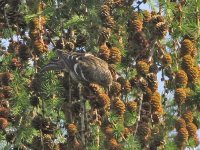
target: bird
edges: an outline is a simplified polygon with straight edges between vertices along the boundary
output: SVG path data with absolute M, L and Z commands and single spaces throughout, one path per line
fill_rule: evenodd
M 112 76 L 108 63 L 101 59 L 95 56 L 90 53 L 70 52 L 65 52 L 62 50 L 56 50 L 59 59 L 55 59 L 41 69 L 40 73 L 42 73 L 51 70 L 64 71 L 68 72 L 71 78 L 75 81 L 84 85 L 88 85 L 92 83 L 98 84 L 104 87 L 109 89 L 109 88 L 112 84 L 113 79 Z

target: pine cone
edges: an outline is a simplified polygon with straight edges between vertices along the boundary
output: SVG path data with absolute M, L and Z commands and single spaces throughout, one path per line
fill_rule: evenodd
M 157 91 L 153 93 L 151 97 L 151 104 L 152 108 L 151 106 L 152 110 L 152 111 L 156 111 L 160 109 L 161 105 L 161 96 L 160 95 Z
M 101 94 L 99 94 L 98 97 L 97 105 L 99 105 L 96 107 L 101 108 L 109 108 L 110 106 L 110 99 L 108 95 L 103 93 Z
M 10 41 L 7 52 L 10 53 L 18 53 L 19 48 L 20 44 L 19 42 L 14 41 Z
M 98 95 L 102 93 L 103 93 L 101 86 L 97 84 L 93 83 L 89 84 L 89 87 L 93 93 Z
M 141 115 L 140 120 L 141 122 L 148 123 L 150 122 L 150 117 L 147 115 Z
M 110 93 L 110 94 L 114 96 L 118 96 L 120 93 L 122 88 L 120 83 L 118 82 L 113 82 L 111 86 Z
M 115 138 L 110 138 L 112 139 L 107 140 L 108 149 L 111 150 L 122 150 L 122 146 L 119 144 Z
M 2 89 L 2 93 L 4 96 L 4 98 L 10 98 L 12 95 L 12 88 L 9 86 L 3 86 Z
M 108 66 L 111 73 L 112 77 L 114 81 L 116 80 L 118 76 L 116 70 L 116 65 L 114 64 L 109 64 L 109 66 Z
M 126 107 L 125 109 L 125 104 L 124 103 L 121 99 L 117 97 L 117 99 L 116 97 L 113 103 L 114 110 L 115 110 L 120 117 L 122 117 L 124 115 L 125 111 Z
M 136 67 L 136 69 L 138 73 L 139 74 L 143 76 L 144 76 L 148 73 L 149 69 L 149 68 L 148 64 L 144 61 L 138 61 Z
M 41 11 L 45 9 L 46 8 L 46 4 L 44 2 L 40 2 L 38 5 L 38 11 Z
M 150 73 L 149 74 L 148 73 L 146 77 L 148 82 L 148 87 L 150 88 L 152 92 L 155 92 L 158 88 L 157 75 L 158 74 Z
M 110 7 L 107 5 L 102 5 L 100 11 L 100 16 L 102 19 L 106 19 L 105 18 L 110 16 Z
M 138 32 L 142 31 L 143 25 L 143 24 L 141 20 L 131 20 L 128 26 L 129 26 L 130 33 L 131 31 L 134 32 Z
M 131 133 L 130 129 L 125 127 L 123 133 L 124 137 L 127 138 L 128 138 L 128 137 Z
M 44 148 L 44 149 L 51 150 L 55 148 L 55 144 L 52 139 L 51 135 L 45 134 L 43 136 L 43 143 L 42 145 L 41 137 L 35 136 L 37 137 L 34 137 L 32 142 L 31 147 L 33 150 L 36 150 Z
M 138 83 L 137 77 L 132 77 L 129 81 L 132 87 L 133 88 L 137 86 L 137 81 Z
M 8 72 L 3 72 L 5 73 L 0 73 L 0 81 L 2 85 L 8 86 L 10 81 L 13 79 L 13 75 L 12 74 Z
M 188 39 L 184 39 L 181 44 L 181 48 L 180 51 L 181 49 L 180 54 L 181 56 L 188 55 L 190 55 L 192 53 L 193 49 L 193 45 L 192 41 L 191 41 Z
M 175 78 L 175 82 L 177 87 L 185 87 L 187 84 L 188 80 L 187 73 L 186 75 L 185 71 L 181 70 L 177 72 Z
M 33 118 L 32 121 L 32 126 L 37 130 L 43 129 L 42 128 L 42 117 L 41 116 L 37 116 Z
M 132 36 L 133 40 L 133 41 L 130 42 L 134 42 L 132 43 L 137 44 L 137 48 L 139 51 L 146 50 L 147 50 L 149 46 L 149 42 L 147 38 L 145 33 L 141 31 L 142 32 L 139 32 L 135 33 L 133 37 Z M 141 54 L 145 55 L 142 53 L 141 53 Z
M 157 113 L 153 113 L 152 115 L 152 119 L 154 124 L 159 124 L 160 123 L 160 119 L 161 115 Z
M 199 71 L 198 67 L 194 66 L 195 67 L 188 68 L 187 72 L 188 80 L 192 83 L 196 83 L 199 76 Z
M 152 93 L 153 93 L 150 88 L 147 87 L 144 92 L 143 99 L 144 102 L 150 102 Z
M 116 64 L 121 62 L 121 54 L 120 49 L 119 49 L 116 47 L 112 47 L 110 50 L 110 58 L 109 59 L 110 63 L 112 63 Z
M 193 47 L 193 49 L 191 53 L 191 57 L 193 58 L 197 56 L 198 52 L 198 51 L 197 47 Z
M 188 140 L 188 136 L 189 136 L 188 132 L 186 128 L 181 128 L 178 132 L 177 136 L 176 137 L 176 143 L 177 145 L 182 147 L 183 145 L 183 148 Z
M 133 112 L 135 112 L 137 109 L 137 102 L 133 101 L 129 101 L 127 104 L 127 106 L 126 106 L 128 111 Z
M 114 18 L 110 16 L 107 16 L 103 21 L 103 25 L 104 27 L 112 29 L 115 23 Z
M 180 118 L 176 121 L 175 126 L 176 130 L 178 131 L 182 128 L 186 128 L 186 123 L 184 119 L 182 118 Z
M 125 1 L 123 0 L 115 0 L 113 3 L 113 8 L 116 8 L 125 6 Z
M 146 10 L 144 10 L 143 13 L 143 21 L 145 24 L 149 22 L 151 19 L 151 14 Z
M 3 129 L 7 127 L 8 125 L 8 120 L 4 118 L 0 118 L 0 129 Z
M 17 59 L 19 58 L 13 58 L 11 61 L 10 67 L 13 71 L 14 70 L 21 67 L 22 65 L 20 61 L 20 60 Z
M 125 80 L 125 79 L 122 81 L 119 80 L 120 78 L 116 81 L 120 81 L 119 82 L 121 85 L 122 89 L 122 93 L 125 93 L 126 94 L 131 91 L 132 88 L 130 83 L 129 80 Z
M 48 45 L 44 43 L 43 39 L 38 39 L 34 41 L 35 48 L 36 50 L 36 54 L 38 54 L 38 55 L 42 53 L 44 53 L 48 51 Z
M 46 17 L 44 16 L 39 16 L 41 17 L 34 18 L 33 21 L 34 28 L 39 28 L 44 25 L 46 24 Z
M 108 127 L 104 127 L 103 130 L 103 131 L 107 138 L 112 138 L 114 135 L 114 131 L 112 127 L 110 126 L 106 126 Z
M 168 28 L 165 22 L 160 22 L 156 24 L 154 31 L 155 36 L 159 38 L 160 39 L 162 39 L 165 35 L 166 37 L 167 31 L 168 33 Z
M 189 110 L 187 110 L 183 115 L 183 119 L 188 123 L 194 122 L 193 121 L 193 113 Z
M 159 149 L 157 148 L 165 144 L 165 141 L 163 135 L 159 135 L 163 133 L 159 133 L 155 135 L 154 134 L 153 141 L 150 145 L 150 150 L 151 150 Z
M 132 21 L 136 20 L 140 20 L 139 13 L 135 11 L 131 14 L 131 19 Z
M 101 45 L 99 49 L 98 56 L 102 59 L 106 61 L 108 61 L 110 56 L 110 49 L 104 44 L 105 45 Z
M 109 28 L 102 28 L 100 32 L 99 39 L 99 43 L 100 45 L 105 44 L 105 43 L 109 38 L 111 35 L 111 29 Z
M 142 110 L 143 109 L 148 112 L 150 112 L 151 107 L 149 103 L 150 102 L 143 102 L 142 106 Z
M 176 89 L 175 94 L 175 100 L 178 105 L 180 105 L 184 103 L 185 103 L 186 99 L 186 94 L 185 89 L 181 88 L 177 88 L 179 89 Z
M 145 138 L 146 137 L 150 136 L 151 132 L 150 125 L 149 127 L 148 123 L 143 122 L 139 122 L 139 127 L 137 133 L 138 136 L 141 137 Z
M 23 44 L 21 44 L 19 48 L 19 56 L 22 61 L 27 61 L 30 57 L 30 50 L 27 45 Z
M 9 114 L 10 110 L 9 109 L 4 107 L 0 107 L 0 118 L 7 118 Z
M 76 125 L 72 123 L 67 125 L 67 130 L 70 136 L 75 136 L 78 131 Z
M 197 136 L 197 128 L 195 124 L 194 123 L 191 123 L 187 124 L 187 129 L 190 137 L 192 137 L 192 138 Z
M 154 26 L 155 25 L 161 22 L 164 22 L 164 18 L 160 15 L 153 15 L 150 21 L 150 24 L 151 22 Z
M 158 66 L 156 64 L 152 64 L 149 68 L 149 72 L 152 73 L 157 74 L 158 72 Z
M 149 88 L 150 88 L 152 92 L 156 92 L 158 89 L 158 82 L 156 80 L 156 82 L 149 84 Z
M 188 70 L 189 69 L 193 67 L 194 65 L 194 59 L 189 55 L 185 55 L 182 60 L 181 66 L 183 70 L 187 72 Z
M 165 54 L 162 59 L 162 63 L 164 66 L 168 66 L 172 64 L 172 59 L 170 54 Z

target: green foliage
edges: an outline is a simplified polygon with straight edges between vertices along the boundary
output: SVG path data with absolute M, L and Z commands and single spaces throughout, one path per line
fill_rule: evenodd
M 10 85 L 12 89 L 12 94 L 13 96 L 11 100 L 14 102 L 14 108 L 12 110 L 15 115 L 20 114 L 26 110 L 26 109 L 30 108 L 29 97 L 30 96 L 27 89 L 28 82 L 29 82 L 26 78 L 22 78 L 22 74 L 17 70 L 13 73 L 14 78 L 11 84 Z
M 0 39 L 12 39 L 8 44 L 12 47 L 12 40 L 18 44 L 14 46 L 14 52 L 6 53 L 5 51 L 1 51 L 0 61 L 2 62 L 0 69 L 1 73 L 8 72 L 14 77 L 9 83 L 11 96 L 1 99 L 9 102 L 10 117 L 14 117 L 14 121 L 9 121 L 8 128 L 16 130 L 16 140 L 11 144 L 7 144 L 7 149 L 11 149 L 11 145 L 18 146 L 24 143 L 28 148 L 31 144 L 34 137 L 38 136 L 42 138 L 44 134 L 42 130 L 37 130 L 33 128 L 32 119 L 40 115 L 42 119 L 48 118 L 57 126 L 51 137 L 54 141 L 54 145 L 57 142 L 72 146 L 80 144 L 82 149 L 84 146 L 90 150 L 102 150 L 111 149 L 107 143 L 112 137 L 114 146 L 122 145 L 124 150 L 139 150 L 149 148 L 151 143 L 155 140 L 154 135 L 158 134 L 155 130 L 159 130 L 161 136 L 165 135 L 165 143 L 160 146 L 167 150 L 175 150 L 179 149 L 174 142 L 174 130 L 176 119 L 182 117 L 184 110 L 188 109 L 192 111 L 197 125 L 200 124 L 199 110 L 200 85 L 193 85 L 191 94 L 185 104 L 180 107 L 177 105 L 173 97 L 176 88 L 175 81 L 175 74 L 181 67 L 179 54 L 181 50 L 181 42 L 185 35 L 193 37 L 196 42 L 196 47 L 199 51 L 200 46 L 199 29 L 199 24 L 197 20 L 200 3 L 198 0 L 187 0 L 186 4 L 180 4 L 180 1 L 174 2 L 163 0 L 148 0 L 146 6 L 151 8 L 154 12 L 150 12 L 152 17 L 157 17 L 161 15 L 157 20 L 159 23 L 155 25 L 150 21 L 148 26 L 144 21 L 142 31 L 129 31 L 129 26 L 133 25 L 134 30 L 140 30 L 140 23 L 133 21 L 133 12 L 139 13 L 139 18 L 144 18 L 143 13 L 140 9 L 140 0 L 135 0 L 133 5 L 122 3 L 130 1 L 120 1 L 110 6 L 111 10 L 102 10 L 102 5 L 109 1 L 99 0 L 48 0 L 22 1 L 14 10 L 10 0 L 5 8 L 7 11 L 10 18 L 0 17 L 0 35 Z M 132 79 L 136 77 L 136 86 L 132 87 L 130 92 L 126 93 L 121 92 L 126 88 L 130 88 L 129 85 L 122 85 L 122 90 L 116 95 L 125 103 L 125 108 L 119 104 L 122 108 L 126 110 L 123 116 L 119 116 L 116 109 L 112 107 L 115 96 L 107 93 L 110 99 L 110 110 L 99 109 L 98 92 L 94 93 L 85 84 L 83 96 L 79 97 L 77 83 L 72 81 L 69 84 L 65 73 L 61 72 L 52 71 L 42 74 L 38 73 L 42 67 L 49 63 L 53 59 L 57 58 L 56 49 L 60 48 L 68 52 L 68 43 L 75 47 L 72 51 L 79 50 L 85 50 L 97 56 L 99 55 L 99 40 L 102 35 L 107 43 L 102 43 L 110 47 L 116 47 L 120 49 L 120 54 L 122 57 L 122 62 L 115 65 L 118 77 L 123 77 L 127 80 Z M 156 101 L 155 106 L 151 100 L 145 99 L 139 102 L 136 100 L 146 96 L 146 87 L 150 88 L 151 83 L 157 81 L 148 81 L 149 83 L 141 82 L 149 80 L 147 75 L 141 76 L 136 70 L 136 64 L 138 60 L 147 61 L 148 65 L 156 64 L 160 72 L 156 76 L 162 71 L 165 79 L 164 91 L 161 102 Z M 161 39 L 156 39 L 157 35 L 161 32 L 162 28 L 156 29 L 161 25 L 167 23 L 169 33 Z M 136 112 L 129 112 L 127 109 L 127 101 L 134 99 L 138 104 Z M 163 54 L 170 54 L 173 60 L 171 65 L 167 68 L 162 64 Z M 50 129 L 50 124 L 47 120 L 38 121 L 35 126 L 39 128 Z M 18 47 L 21 43 L 28 47 L 29 59 L 30 64 L 21 58 L 28 54 Z M 110 28 L 111 32 L 107 33 L 101 32 L 105 24 L 112 20 L 116 23 Z M 35 23 L 35 30 L 31 30 L 33 20 L 44 16 L 46 23 L 44 24 L 39 21 Z M 0 145 L 5 142 L 6 131 L 0 131 Z M 140 121 L 140 125 L 137 129 L 144 128 L 139 135 L 134 135 L 138 121 Z M 148 101 L 151 107 L 149 112 L 143 108 L 143 103 Z M 195 148 L 195 142 L 190 139 L 187 144 L 188 148 Z M 157 108 L 160 104 L 164 112 L 154 111 L 153 107 Z M 157 124 L 153 121 L 153 115 L 160 115 Z M 136 32 L 144 32 L 144 36 L 140 37 L 134 37 Z M 145 138 L 145 148 L 141 146 L 139 139 Z M 138 45 L 142 45 L 145 40 L 146 47 L 149 44 L 148 48 L 144 50 Z M 108 128 L 107 134 L 101 129 L 102 125 Z M 130 132 L 126 137 L 124 131 L 130 128 Z M 17 62 L 13 62 L 13 58 L 21 65 L 12 67 Z M 168 80 L 167 76 L 167 71 L 171 73 L 171 78 Z M 195 61 L 197 66 L 200 55 L 200 52 Z M 48 47 L 47 53 L 42 51 L 45 46 Z M 88 145 L 83 145 L 84 141 L 83 135 L 86 139 Z M 68 124 L 73 124 L 72 129 L 68 129 Z M 36 97 L 36 101 L 30 102 L 32 97 Z M 2 95 L 4 85 L 0 85 Z M 85 108 L 78 106 L 84 102 Z M 75 133 L 75 135 L 69 136 L 70 131 Z M 26 25 L 20 23 L 24 18 Z M 34 50 L 42 49 L 39 54 Z M 135 50 L 136 47 L 137 54 L 130 52 Z M 37 81 L 34 88 L 33 84 L 36 79 Z M 16 15 L 12 15 L 12 8 Z M 44 6 L 39 2 L 45 2 Z M 2 49 L 2 43 L 0 43 L 0 49 Z M 95 104 L 89 104 L 94 100 Z M 162 17 L 164 21 L 159 22 Z M 4 21 L 8 19 L 9 24 Z M 145 115 L 150 118 L 145 119 Z
M 66 28 L 74 26 L 78 26 L 76 27 L 81 26 L 82 26 L 85 21 L 84 20 L 83 16 L 73 15 L 75 16 L 71 16 L 73 17 L 65 23 L 64 24 L 65 29 Z
M 2 31 L 3 37 L 6 39 L 8 39 L 16 34 L 17 33 L 13 31 L 9 28 L 4 28 Z
M 23 142 L 26 142 L 31 143 L 34 137 L 40 135 L 39 131 L 36 130 L 30 126 L 25 126 L 23 125 L 24 128 L 22 128 L 19 130 L 18 131 L 16 143 L 16 145 L 20 145 L 22 141 Z
M 134 125 L 134 124 L 137 120 L 137 114 L 134 112 L 131 113 L 131 112 L 126 111 L 125 114 L 124 118 L 125 118 L 124 122 L 126 126 L 130 126 Z
M 170 142 L 169 140 L 165 146 L 165 150 L 177 150 L 178 148 L 175 143 L 174 140 L 170 140 Z
M 134 150 L 138 150 L 142 149 L 139 142 L 133 135 L 129 135 L 127 139 L 127 141 L 126 139 L 124 146 L 125 144 L 124 150 L 131 150 L 129 149 Z
M 60 89 L 62 88 L 61 85 L 60 86 L 58 80 L 56 80 L 54 74 L 52 72 L 48 72 L 47 74 L 46 72 L 46 75 L 44 79 L 44 82 L 40 85 L 42 85 L 42 94 L 43 94 L 45 99 L 48 99 L 54 95 L 58 94 L 59 90 Z M 48 80 L 51 79 L 53 80 Z

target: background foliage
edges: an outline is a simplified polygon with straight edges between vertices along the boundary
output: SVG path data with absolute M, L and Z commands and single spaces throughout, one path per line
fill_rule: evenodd
M 1 149 L 63 150 L 81 150 L 85 149 L 92 150 L 100 150 L 104 149 L 115 150 L 135 150 L 146 149 L 153 150 L 160 149 L 173 150 L 197 147 L 199 143 L 197 132 L 200 124 L 199 112 L 200 108 L 200 69 L 199 65 L 200 29 L 199 0 L 69 0 L 0 0 L 0 124 L 0 133 Z M 80 88 L 77 83 L 71 80 L 69 74 L 59 71 L 50 71 L 43 74 L 38 73 L 41 68 L 57 57 L 55 49 L 62 49 L 67 52 L 75 51 L 80 52 L 89 52 L 102 59 L 108 63 L 114 80 L 112 85 L 108 91 L 95 83 Z M 150 6 L 151 10 L 143 10 L 141 5 Z M 10 45 L 6 46 L 3 41 L 8 41 Z

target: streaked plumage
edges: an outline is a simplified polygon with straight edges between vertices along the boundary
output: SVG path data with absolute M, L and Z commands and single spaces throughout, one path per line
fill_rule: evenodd
M 59 58 L 58 60 L 54 60 L 45 66 L 41 71 L 42 72 L 50 70 L 64 70 L 70 73 L 70 75 L 72 78 L 74 80 L 83 84 L 97 83 L 105 87 L 109 87 L 111 85 L 112 81 L 112 76 L 107 63 L 103 60 L 89 53 L 77 53 L 79 52 L 64 53 L 63 51 L 59 50 L 57 50 Z

